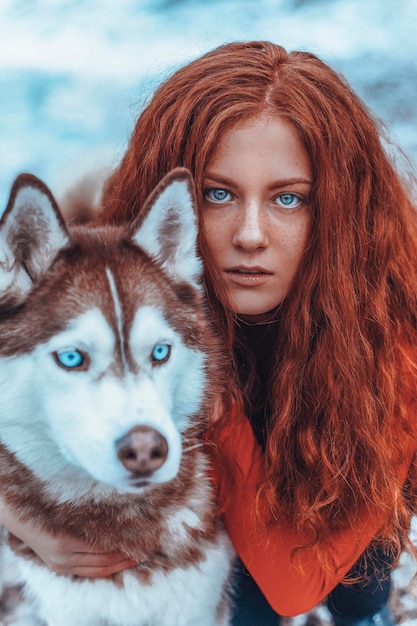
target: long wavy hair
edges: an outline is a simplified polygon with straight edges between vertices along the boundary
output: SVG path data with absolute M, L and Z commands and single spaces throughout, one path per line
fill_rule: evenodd
M 417 429 L 416 387 L 417 363 L 413 346 L 416 340 L 417 282 L 417 235 L 415 210 L 410 190 L 400 178 L 381 141 L 379 124 L 341 76 L 313 54 L 299 51 L 291 52 L 269 42 L 227 43 L 178 70 L 160 86 L 138 119 L 124 159 L 108 181 L 104 197 L 104 218 L 121 224 L 139 214 L 144 200 L 163 175 L 176 166 L 189 167 L 195 179 L 199 204 L 202 198 L 204 174 L 224 133 L 246 120 L 265 113 L 290 120 L 302 138 L 312 160 L 313 182 L 311 197 L 312 224 L 307 247 L 291 292 L 281 306 L 282 319 L 274 348 L 276 357 L 269 381 L 271 412 L 265 455 L 266 479 L 259 487 L 258 502 L 267 503 L 272 518 L 281 520 L 300 532 L 304 546 L 314 547 L 324 568 L 330 568 L 325 547 L 334 531 L 356 526 L 363 513 L 381 521 L 378 539 L 388 548 L 395 564 L 404 545 L 411 549 L 408 534 L 417 482 L 414 465 L 398 470 L 412 450 Z M 206 284 L 211 310 L 231 354 L 235 339 L 235 324 L 201 231 L 200 244 L 206 267 Z M 232 395 L 238 396 L 235 364 L 231 360 Z

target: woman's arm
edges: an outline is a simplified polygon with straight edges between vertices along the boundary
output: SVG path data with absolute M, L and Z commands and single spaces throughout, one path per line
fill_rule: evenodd
M 257 486 L 263 477 L 262 452 L 254 437 L 250 423 L 243 417 L 240 424 L 228 433 L 227 428 L 221 436 L 220 451 L 225 457 L 234 459 L 242 472 L 236 472 L 236 480 L 231 487 L 230 476 L 219 468 L 214 472 L 219 491 L 220 506 L 224 512 L 224 519 L 227 530 L 240 557 L 275 611 L 282 616 L 293 616 L 306 612 L 315 606 L 341 581 L 376 535 L 380 525 L 377 519 L 368 516 L 364 518 L 355 530 L 346 530 L 334 536 L 329 547 L 330 564 L 333 564 L 334 575 L 323 570 L 317 558 L 312 550 L 302 551 L 303 573 L 298 569 L 291 557 L 294 549 L 301 544 L 300 537 L 294 532 L 284 529 L 277 524 L 267 528 L 258 528 L 253 512 Z M 404 479 L 408 469 L 404 468 Z
M 98 553 L 90 546 L 77 539 L 65 535 L 53 536 L 47 533 L 34 523 L 29 521 L 22 522 L 13 511 L 0 496 L 0 523 L 16 538 L 17 542 L 27 545 L 44 562 L 47 567 L 58 574 L 65 575 L 72 575 L 95 578 L 106 578 L 123 570 L 137 565 L 138 563 L 120 552 Z

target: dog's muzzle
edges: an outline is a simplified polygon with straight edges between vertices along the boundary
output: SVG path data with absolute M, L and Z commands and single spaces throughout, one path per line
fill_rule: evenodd
M 148 426 L 136 426 L 120 439 L 116 443 L 117 457 L 124 467 L 136 478 L 144 478 L 149 477 L 156 471 L 162 467 L 166 460 L 168 455 L 168 443 L 164 436 L 155 429 Z

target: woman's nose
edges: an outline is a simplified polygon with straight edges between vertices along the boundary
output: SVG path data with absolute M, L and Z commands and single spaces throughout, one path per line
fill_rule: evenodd
M 235 230 L 233 240 L 234 245 L 250 251 L 267 246 L 267 231 L 262 208 L 257 202 L 243 207 L 242 206 L 236 219 L 235 226 Z

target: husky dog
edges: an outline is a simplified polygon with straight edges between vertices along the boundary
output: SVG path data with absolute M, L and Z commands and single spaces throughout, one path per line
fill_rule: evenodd
M 37 616 L 49 626 L 226 626 L 229 622 L 228 589 L 234 551 L 216 515 L 215 497 L 208 476 L 208 462 L 200 440 L 221 389 L 224 361 L 205 312 L 201 277 L 202 265 L 198 256 L 194 191 L 189 173 L 180 167 L 166 176 L 148 200 L 141 217 L 128 226 L 66 226 L 50 190 L 33 175 L 23 174 L 16 179 L 0 227 L 0 493 L 24 520 L 30 518 L 52 534 L 69 533 L 94 545 L 95 552 L 119 550 L 138 560 L 137 566 L 109 579 L 87 579 L 59 576 L 49 570 L 28 548 L 11 543 L 15 565 L 21 569 L 27 596 L 35 599 Z

